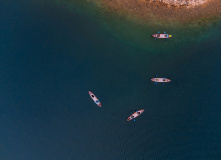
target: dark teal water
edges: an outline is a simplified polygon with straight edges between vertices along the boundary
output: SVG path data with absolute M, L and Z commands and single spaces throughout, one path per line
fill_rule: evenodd
M 200 42 L 190 41 L 177 47 L 167 49 L 171 52 L 164 52 L 160 45 L 167 46 L 163 43 L 175 43 L 176 39 L 166 42 L 157 40 L 160 49 L 142 49 L 133 45 L 116 36 L 108 29 L 99 25 L 97 20 L 79 12 L 71 11 L 65 7 L 49 2 L 42 3 L 34 1 L 9 1 L 1 2 L 0 9 L 0 122 L 0 160 L 79 160 L 128 159 L 181 160 L 191 159 L 195 160 L 208 159 L 218 160 L 221 156 L 221 123 L 220 76 L 221 60 L 220 47 L 221 26 L 219 21 L 212 28 L 215 34 Z M 171 83 L 154 85 L 150 80 L 155 74 L 172 79 Z M 126 122 L 127 117 L 136 109 L 145 109 L 145 113 L 133 122 Z M 101 102 L 103 107 L 99 108 L 93 103 L 88 94 L 88 90 L 94 92 Z

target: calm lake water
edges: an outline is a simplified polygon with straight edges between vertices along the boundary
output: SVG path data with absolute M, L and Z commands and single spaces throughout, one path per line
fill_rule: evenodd
M 167 26 L 167 31 L 174 35 L 173 39 L 167 41 L 150 38 L 151 33 L 164 29 L 159 24 L 158 28 L 148 26 L 144 34 L 145 25 L 141 25 L 131 22 L 118 20 L 108 21 L 96 12 L 88 11 L 86 7 L 79 8 L 58 2 L 44 1 L 12 1 L 1 2 L 0 9 L 0 128 L 0 160 L 102 160 L 106 159 L 115 160 L 150 160 L 194 160 L 211 159 L 218 160 L 221 156 L 221 101 L 220 97 L 221 93 L 221 56 L 220 52 L 221 48 L 221 25 L 220 20 L 208 27 L 195 28 L 198 34 L 193 34 L 188 27 L 182 30 L 175 26 Z M 171 83 L 155 85 L 151 80 L 156 74 L 160 77 L 166 77 L 172 79 Z M 137 109 L 145 109 L 144 113 L 134 121 L 126 122 L 127 117 Z M 103 107 L 97 107 L 87 93 L 90 89 L 100 100 Z

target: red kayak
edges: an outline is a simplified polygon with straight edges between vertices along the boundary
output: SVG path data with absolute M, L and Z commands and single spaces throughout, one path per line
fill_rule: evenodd
M 152 78 L 151 81 L 156 82 L 162 82 L 162 83 L 166 82 L 170 82 L 172 80 L 165 78 Z
M 153 34 L 152 37 L 157 38 L 165 39 L 173 37 L 171 36 L 173 35 L 165 34 Z
M 144 111 L 144 109 L 142 109 L 140 110 L 135 112 L 130 116 L 127 118 L 127 121 L 129 121 L 136 118 L 137 117 L 141 115 Z
M 98 98 L 90 91 L 89 90 L 89 94 L 92 99 L 94 102 L 95 103 L 100 107 L 102 107 L 100 102 Z

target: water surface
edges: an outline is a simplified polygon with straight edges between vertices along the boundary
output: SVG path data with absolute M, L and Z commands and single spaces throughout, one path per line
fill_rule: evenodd
M 87 11 L 94 14 L 89 15 L 84 7 L 80 8 L 63 6 L 59 3 L 30 1 L 16 1 L 3 2 L 1 6 L 0 47 L 0 73 L 1 77 L 0 84 L 0 123 L 1 152 L 0 159 L 5 160 L 20 160 L 29 159 L 33 160 L 64 159 L 182 159 L 218 159 L 220 155 L 221 140 L 220 99 L 220 48 L 221 26 L 219 22 L 204 31 L 206 37 L 198 41 L 185 39 L 185 44 L 175 36 L 172 40 L 164 41 L 156 41 L 150 37 L 145 37 L 144 41 L 129 39 L 142 31 L 138 29 L 131 32 L 132 36 L 126 37 L 119 33 L 119 28 L 129 23 L 135 24 L 130 29 L 139 25 L 128 21 L 117 24 L 115 21 L 108 22 L 95 11 Z M 127 117 L 136 109 L 145 109 L 145 113 L 133 122 L 126 122 Z M 149 80 L 157 74 L 160 77 L 166 77 L 172 79 L 171 83 L 156 85 Z M 102 108 L 97 107 L 89 97 L 87 90 L 93 91 L 102 103 Z M 150 26 L 147 35 L 153 31 L 158 30 Z M 173 28 L 168 27 L 169 31 L 173 33 Z

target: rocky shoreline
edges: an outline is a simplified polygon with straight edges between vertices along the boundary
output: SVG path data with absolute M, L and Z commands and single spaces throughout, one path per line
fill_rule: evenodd
M 169 6 L 184 7 L 189 8 L 199 6 L 208 2 L 208 0 L 147 0 L 145 1 L 157 2 L 165 4 Z
M 192 21 L 196 21 L 200 19 L 213 19 L 221 15 L 221 4 L 220 0 L 100 0 L 102 4 L 106 7 L 108 11 L 112 11 L 115 13 L 127 13 L 125 14 L 131 13 L 141 18 L 146 21 L 149 21 L 157 18 L 158 19 L 170 21 L 174 21 L 184 23 Z

